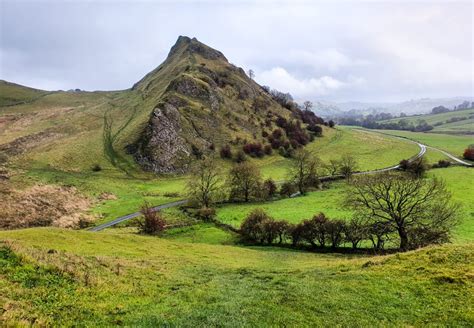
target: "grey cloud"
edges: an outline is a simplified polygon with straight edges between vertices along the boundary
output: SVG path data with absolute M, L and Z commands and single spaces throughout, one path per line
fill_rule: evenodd
M 296 98 L 379 101 L 442 96 L 473 95 L 472 18 L 472 3 L 434 2 L 427 1 L 414 4 L 406 1 L 377 3 L 352 1 L 293 2 L 230 2 L 208 1 L 167 2 L 55 1 L 30 2 L 2 0 L 0 4 L 0 78 L 44 89 L 61 89 L 78 88 L 90 90 L 106 90 L 127 88 L 163 61 L 178 35 L 192 36 L 222 51 L 232 63 L 257 71 L 257 81 L 280 87 L 287 86 Z

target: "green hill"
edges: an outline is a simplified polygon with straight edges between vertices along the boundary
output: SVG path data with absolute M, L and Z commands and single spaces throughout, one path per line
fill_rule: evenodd
M 229 245 L 196 243 L 137 236 L 111 232 L 96 233 L 49 229 L 29 229 L 20 231 L 0 232 L 0 238 L 7 241 L 0 249 L 0 301 L 3 310 L 2 319 L 4 325 L 68 326 L 77 324 L 99 326 L 119 325 L 132 326 L 240 327 L 245 326 L 322 326 L 332 323 L 349 327 L 372 326 L 470 326 L 474 319 L 470 306 L 474 301 L 473 270 L 474 254 L 471 247 L 452 245 L 428 248 L 404 254 L 381 256 L 366 256 L 310 253 L 268 248 L 247 248 Z
M 438 133 L 461 134 L 474 134 L 474 109 L 466 109 L 464 110 L 452 111 L 444 113 L 436 114 L 418 115 L 381 121 L 378 123 L 398 123 L 401 121 L 406 122 L 406 124 L 410 124 L 417 125 L 419 120 L 423 120 L 435 128 L 428 132 Z

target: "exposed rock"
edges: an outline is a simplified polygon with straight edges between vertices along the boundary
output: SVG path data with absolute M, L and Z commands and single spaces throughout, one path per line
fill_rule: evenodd
M 142 137 L 138 143 L 138 150 L 135 154 L 135 158 L 145 169 L 159 173 L 164 173 L 181 172 L 185 171 L 188 158 L 190 154 L 190 147 L 180 135 L 181 129 L 179 110 L 173 105 L 169 103 L 164 103 L 155 108 L 149 123 Z

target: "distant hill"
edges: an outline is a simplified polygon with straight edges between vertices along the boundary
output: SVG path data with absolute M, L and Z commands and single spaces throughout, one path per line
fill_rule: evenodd
M 420 121 L 424 121 L 434 128 L 429 132 L 449 133 L 454 134 L 474 134 L 474 109 L 466 109 L 464 110 L 459 110 L 436 114 L 417 115 L 400 118 L 379 121 L 379 123 L 398 123 L 401 121 L 406 123 L 402 124 L 410 124 L 415 125 Z
M 440 98 L 431 98 L 415 99 L 398 103 L 382 102 L 329 102 L 319 101 L 315 102 L 314 111 L 324 117 L 342 117 L 366 115 L 384 112 L 390 113 L 394 115 L 400 115 L 402 112 L 408 115 L 423 114 L 430 113 L 432 109 L 437 106 L 443 106 L 451 109 L 465 101 L 474 101 L 474 97 L 470 96 L 464 97 Z

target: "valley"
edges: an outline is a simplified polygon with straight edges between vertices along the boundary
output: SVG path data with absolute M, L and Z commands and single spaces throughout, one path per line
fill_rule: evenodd
M 471 122 L 439 124 L 431 133 L 391 130 L 372 130 L 334 124 L 299 106 L 289 94 L 260 86 L 240 68 L 230 63 L 222 53 L 194 39 L 180 36 L 164 62 L 126 91 L 42 91 L 0 80 L 0 194 L 2 198 L 0 241 L 0 321 L 1 325 L 64 326 L 178 326 L 182 327 L 325 326 L 329 321 L 345 327 L 376 326 L 470 326 L 474 321 L 472 306 L 474 299 L 474 169 L 462 153 L 473 143 Z M 410 226 L 410 248 L 401 248 L 402 234 L 392 227 L 379 233 L 376 224 L 363 226 L 362 237 L 354 244 L 349 236 L 359 214 L 347 200 L 357 192 L 357 182 L 380 176 L 394 179 L 394 189 L 407 181 L 440 194 L 431 205 L 414 211 L 422 224 Z M 268 237 L 246 240 L 243 230 L 253 216 L 264 215 L 259 229 L 277 221 L 288 229 Z M 319 222 L 318 213 L 323 213 L 326 224 L 322 242 L 304 234 L 300 239 L 295 230 Z M 456 222 L 448 231 L 437 230 L 445 221 L 431 227 L 427 215 L 452 217 L 444 197 L 452 199 Z M 238 196 L 232 174 L 253 174 L 247 182 L 256 186 L 254 190 Z M 207 178 L 209 205 L 197 197 L 194 183 Z M 162 228 L 146 234 L 148 220 Z M 411 190 L 401 206 L 415 198 L 416 190 Z M 442 114 L 433 123 L 449 120 L 452 116 Z M 309 176 L 298 185 L 298 173 Z M 373 172 L 390 167 L 390 173 Z M 158 207 L 148 213 L 145 207 Z M 113 220 L 124 217 L 117 225 Z

